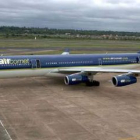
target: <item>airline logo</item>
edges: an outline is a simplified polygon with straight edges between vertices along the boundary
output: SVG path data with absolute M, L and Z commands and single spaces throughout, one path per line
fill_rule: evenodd
M 0 59 L 0 65 L 14 65 L 25 64 L 29 64 L 29 59 L 19 59 L 21 60 L 17 59 L 19 60 L 13 59 L 14 60 L 10 59 L 7 59 L 3 58 L 5 59 Z
M 0 59 L 0 64 L 10 64 L 10 60 L 12 59 Z

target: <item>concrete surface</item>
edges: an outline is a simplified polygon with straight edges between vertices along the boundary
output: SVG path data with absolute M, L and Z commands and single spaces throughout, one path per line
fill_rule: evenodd
M 13 140 L 126 140 L 130 139 L 136 140 L 136 137 L 140 136 L 140 81 L 138 78 L 138 83 L 133 85 L 120 88 L 117 88 L 112 85 L 109 80 L 114 74 L 98 74 L 95 78 L 101 81 L 101 87 L 87 87 L 83 85 L 71 86 L 65 86 L 62 79 L 53 79 L 44 77 L 40 78 L 34 78 L 8 79 L 0 79 L 0 119 L 3 123 L 8 132 Z M 3 140 L 1 134 L 0 136 L 0 140 Z
M 0 120 L 0 140 L 11 140 L 11 138 L 9 134 L 5 128 L 2 122 Z

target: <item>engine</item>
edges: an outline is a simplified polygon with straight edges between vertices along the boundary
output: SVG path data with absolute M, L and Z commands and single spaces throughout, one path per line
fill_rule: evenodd
M 137 78 L 135 76 L 129 75 L 121 75 L 117 76 L 114 76 L 112 79 L 112 83 L 117 87 L 125 86 L 128 85 L 133 84 L 137 82 Z
M 71 74 L 73 75 L 69 75 L 64 78 L 64 81 L 66 85 L 74 85 L 82 83 L 85 83 L 89 81 L 88 76 L 83 75 L 79 74 Z

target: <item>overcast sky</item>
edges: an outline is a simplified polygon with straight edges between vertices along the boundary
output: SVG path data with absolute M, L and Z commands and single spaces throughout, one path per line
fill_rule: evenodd
M 18 26 L 23 27 L 21 26 L 32 27 L 44 27 L 64 29 L 76 29 L 99 30 L 103 30 L 126 31 L 135 31 L 140 32 L 140 0 L 0 0 L 0 26 Z

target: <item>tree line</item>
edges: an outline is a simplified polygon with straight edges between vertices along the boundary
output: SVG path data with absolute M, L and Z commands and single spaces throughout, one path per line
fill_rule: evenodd
M 0 34 L 1 38 L 2 36 L 7 38 L 10 37 L 25 37 L 29 38 L 35 36 L 39 36 L 41 38 L 55 37 L 57 38 L 61 37 L 66 38 L 83 38 L 100 39 L 135 39 L 140 40 L 140 32 L 130 32 L 112 31 L 107 31 L 89 30 L 83 30 L 65 29 L 54 29 L 46 28 L 24 27 L 12 27 L 14 26 L 9 27 L 5 26 L 1 26 L 0 29 Z

